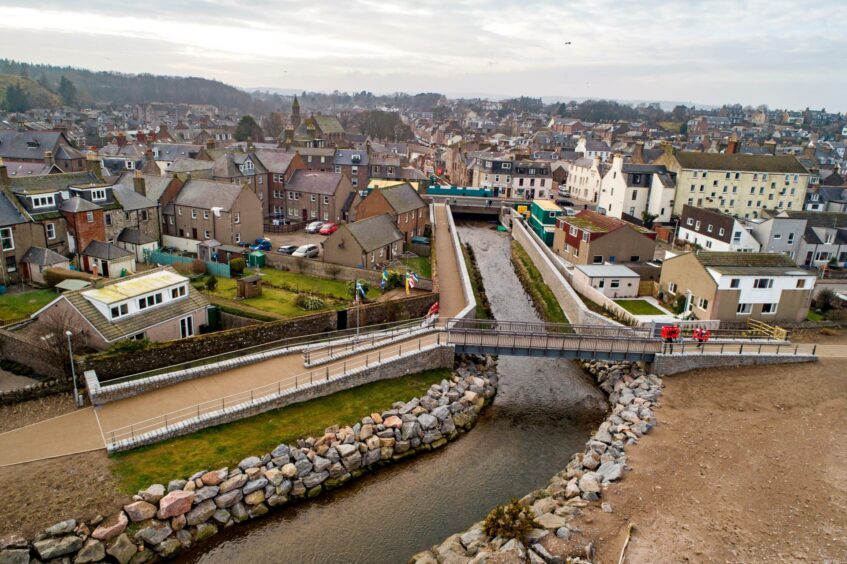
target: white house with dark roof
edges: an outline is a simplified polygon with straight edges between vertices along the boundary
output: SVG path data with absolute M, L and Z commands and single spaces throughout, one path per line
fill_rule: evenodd
M 619 154 L 614 156 L 611 166 L 601 180 L 597 204 L 608 215 L 619 218 L 628 216 L 641 220 L 646 212 L 655 218 L 656 223 L 670 222 L 673 209 L 676 190 L 675 175 L 661 165 L 624 163 L 623 157 Z
M 584 137 L 580 137 L 575 147 L 574 151 L 583 155 L 584 158 L 590 158 L 599 157 L 602 162 L 606 162 L 612 155 L 612 151 L 609 145 L 604 141 L 600 141 Z

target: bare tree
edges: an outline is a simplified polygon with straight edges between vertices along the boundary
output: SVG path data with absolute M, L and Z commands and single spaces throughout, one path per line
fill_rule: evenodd
M 79 320 L 67 310 L 52 308 L 40 316 L 29 333 L 35 337 L 43 348 L 42 352 L 53 366 L 60 367 L 68 379 L 72 376 L 69 358 L 69 340 L 66 334 L 67 330 L 71 332 L 70 342 L 74 353 L 77 354 L 87 346 L 89 337 L 87 331 L 79 326 Z

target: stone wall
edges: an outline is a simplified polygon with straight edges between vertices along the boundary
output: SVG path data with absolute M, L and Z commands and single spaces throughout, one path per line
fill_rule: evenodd
M 77 358 L 78 373 L 94 370 L 101 382 L 116 378 L 239 350 L 245 348 L 299 336 L 315 335 L 336 329 L 337 315 L 335 311 L 331 311 L 291 319 L 265 323 L 198 336 L 191 338 L 154 344 L 142 351 L 117 354 L 99 353 Z
M 523 248 L 541 274 L 544 281 L 555 295 L 568 319 L 573 324 L 598 325 L 621 325 L 589 310 L 558 269 L 551 258 L 547 256 L 541 246 L 547 247 L 535 240 L 533 235 L 526 228 L 521 221 L 513 218 L 511 222 L 512 236 Z
M 381 280 L 382 270 L 363 269 L 328 263 L 318 259 L 304 259 L 269 251 L 266 255 L 266 265 L 269 267 L 322 278 L 344 280 L 366 280 L 373 286 L 378 286 Z M 421 278 L 417 287 L 423 290 L 432 290 L 432 280 Z
M 43 376 L 54 378 L 66 378 L 65 369 L 68 365 L 58 366 L 50 360 L 55 354 L 44 348 L 42 344 L 19 334 L 0 328 L 0 353 L 2 357 L 29 367 L 35 372 Z
M 264 396 L 253 401 L 243 403 L 183 420 L 176 425 L 161 428 L 107 445 L 109 452 L 117 452 L 155 443 L 210 427 L 239 420 L 285 406 L 306 401 L 376 381 L 394 378 L 419 372 L 423 369 L 448 368 L 453 366 L 455 352 L 453 346 L 437 345 L 419 350 L 415 349 L 403 355 L 377 364 L 351 369 L 343 374 L 307 383 Z
M 382 324 L 425 317 L 432 305 L 439 300 L 439 295 L 435 293 L 427 293 L 425 294 L 413 295 L 403 299 L 368 304 L 361 307 L 359 313 L 361 317 L 360 322 L 361 326 Z M 349 308 L 347 315 L 347 327 L 355 327 L 356 321 L 356 308 Z
M 9 391 L 0 392 L 0 405 L 12 404 L 70 391 L 73 387 L 71 378 L 50 378 L 49 379 L 24 386 L 25 387 Z
M 703 353 L 705 354 L 677 355 L 657 354 L 654 362 L 650 367 L 651 372 L 665 376 L 703 368 L 716 368 L 800 363 L 813 362 L 817 360 L 816 355 L 768 354 L 726 355 Z
M 155 484 L 139 492 L 131 502 L 108 517 L 86 522 L 70 519 L 57 523 L 31 539 L 13 536 L 2 539 L 0 546 L 0 562 L 61 561 L 85 562 L 116 561 L 122 564 L 169 559 L 227 528 L 261 517 L 278 507 L 313 498 L 383 466 L 419 453 L 439 449 L 474 425 L 480 412 L 496 393 L 497 376 L 491 359 L 477 359 L 476 363 L 461 363 L 454 376 L 430 387 L 426 394 L 407 402 L 396 402 L 391 409 L 363 416 L 354 426 L 328 428 L 321 436 L 302 439 L 295 444 L 281 444 L 269 453 L 245 458 L 235 468 L 202 469 L 187 477 L 178 477 L 165 484 Z

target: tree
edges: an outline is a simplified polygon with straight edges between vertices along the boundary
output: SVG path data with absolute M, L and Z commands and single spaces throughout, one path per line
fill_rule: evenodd
M 30 107 L 30 102 L 28 94 L 22 87 L 17 84 L 10 84 L 6 89 L 5 95 L 4 108 L 10 112 L 22 112 L 27 111 Z
M 241 142 L 250 140 L 258 142 L 264 139 L 264 135 L 261 128 L 252 116 L 248 115 L 244 115 L 239 121 L 235 130 L 234 137 L 237 141 Z
M 205 288 L 210 292 L 214 292 L 218 285 L 218 281 L 216 277 L 212 273 L 207 279 L 205 283 Z
M 49 82 L 45 74 L 42 74 L 37 81 L 39 85 L 43 87 L 44 89 L 49 90 L 51 89 L 50 86 Z
M 659 216 L 655 214 L 652 214 L 645 210 L 642 214 L 642 220 L 644 227 L 649 229 L 653 227 L 654 222 Z
M 75 106 L 77 102 L 77 91 L 74 83 L 62 75 L 58 87 L 58 92 L 64 105 L 69 106 Z

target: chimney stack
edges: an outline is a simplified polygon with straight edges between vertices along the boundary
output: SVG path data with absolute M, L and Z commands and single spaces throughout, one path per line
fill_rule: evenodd
M 644 164 L 644 141 L 638 141 L 635 145 L 631 158 L 631 162 L 635 164 Z
M 734 154 L 738 153 L 739 146 L 738 137 L 734 134 L 729 138 L 725 153 L 728 154 Z
M 52 151 L 45 151 L 44 154 L 44 162 L 49 166 L 51 166 L 55 164 L 55 160 Z
M 140 170 L 136 170 L 134 174 L 133 181 L 134 191 L 142 196 L 146 197 L 146 182 L 142 173 Z
M 208 139 L 207 139 L 205 144 L 207 149 L 211 150 L 215 149 L 216 145 L 215 140 L 211 138 L 210 138 Z
M 7 188 L 9 187 L 9 178 L 7 169 L 5 164 L 2 158 L 0 158 L 0 187 Z
M 117 135 L 116 139 L 116 143 L 119 147 L 123 147 L 127 144 L 126 135 L 122 132 Z
M 169 136 L 168 128 L 167 124 L 163 123 L 161 123 L 159 127 L 158 138 L 162 140 L 166 140 Z
M 770 139 L 766 141 L 765 140 L 764 146 L 768 149 L 771 154 L 772 155 L 776 155 L 776 149 L 777 145 L 775 140 Z
M 93 149 L 89 149 L 86 154 L 86 167 L 88 171 L 93 174 L 99 178 L 101 175 L 101 168 L 100 163 L 97 152 Z
M 674 148 L 672 144 L 669 142 L 666 141 L 662 142 L 662 147 L 665 155 L 669 156 L 673 156 L 674 152 Z

